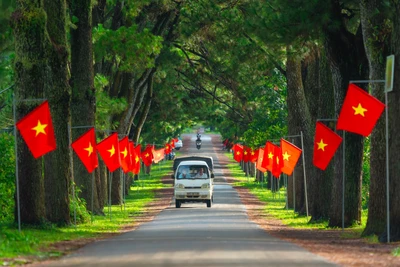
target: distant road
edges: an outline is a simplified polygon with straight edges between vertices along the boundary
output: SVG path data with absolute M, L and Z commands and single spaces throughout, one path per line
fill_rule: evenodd
M 241 202 L 237 193 L 224 179 L 216 154 L 220 152 L 221 147 L 214 149 L 212 145 L 210 136 L 202 133 L 202 146 L 200 150 L 196 149 L 195 143 L 196 135 L 183 135 L 184 147 L 181 151 L 187 154 L 209 155 L 214 158 L 216 176 L 215 180 L 214 203 L 212 208 L 207 208 L 205 203 L 184 203 L 181 208 L 176 209 L 173 202 L 152 221 L 141 225 L 136 230 L 108 239 L 92 243 L 65 257 L 59 261 L 50 263 L 44 266 L 109 266 L 113 267 L 122 266 L 161 266 L 170 267 L 205 266 L 264 266 L 337 266 L 332 263 L 293 244 L 280 240 L 269 235 L 262 229 L 247 218 L 245 206 Z

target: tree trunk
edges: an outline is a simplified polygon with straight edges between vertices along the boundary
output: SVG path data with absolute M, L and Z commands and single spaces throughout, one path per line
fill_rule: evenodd
M 310 52 L 303 61 L 302 68 L 304 88 L 307 101 L 307 105 L 313 122 L 319 119 L 330 119 L 334 118 L 333 89 L 330 70 L 323 50 L 316 45 L 309 45 Z M 309 182 L 309 188 L 308 193 L 310 201 L 309 210 L 312 216 L 312 220 L 328 219 L 329 215 L 333 174 L 333 168 L 331 163 L 327 170 L 323 171 L 313 166 L 307 169 L 307 182 Z M 332 128 L 334 127 L 334 121 L 326 123 Z M 311 158 L 308 158 L 309 163 L 311 163 Z
M 301 72 L 301 59 L 296 57 L 290 52 L 290 48 L 288 48 L 287 65 L 287 88 L 288 94 L 287 98 L 288 114 L 288 135 L 298 135 L 303 131 L 304 143 L 303 154 L 304 152 L 307 158 L 312 159 L 312 150 L 307 148 L 313 147 L 313 133 L 311 125 L 311 117 L 306 100 Z M 295 171 L 296 183 L 295 182 L 296 190 L 296 210 L 303 212 L 305 211 L 304 184 L 304 178 L 303 171 L 300 172 L 299 166 Z M 306 170 L 310 170 L 312 168 L 311 161 L 308 161 L 306 166 Z M 300 140 L 296 141 L 297 146 L 301 147 Z M 313 200 L 309 198 L 309 205 Z
M 370 184 L 368 210 L 368 217 L 366 227 L 362 235 L 380 235 L 385 231 L 386 225 L 386 158 L 385 154 L 386 150 L 385 141 L 385 121 L 382 117 L 375 127 L 371 135 L 370 174 Z M 370 80 L 382 80 L 385 76 L 385 55 L 388 55 L 388 39 L 377 39 L 376 36 L 386 36 L 381 32 L 386 30 L 385 24 L 386 16 L 381 12 L 375 12 L 382 8 L 382 1 L 372 0 L 363 0 L 360 5 L 361 11 L 361 22 L 363 27 L 364 46 L 368 57 L 370 74 L 369 76 Z M 382 83 L 372 83 L 370 85 L 373 95 L 384 103 L 384 87 Z
M 360 27 L 357 31 L 356 36 L 346 29 L 346 23 L 343 18 L 341 7 L 339 1 L 331 0 L 332 4 L 331 17 L 338 23 L 338 27 L 324 29 L 325 33 L 325 46 L 332 72 L 332 78 L 334 93 L 335 113 L 337 118 L 340 111 L 348 86 L 350 80 L 363 80 L 367 79 L 368 75 L 367 61 L 363 44 Z M 345 162 L 345 214 L 344 223 L 345 227 L 361 222 L 361 177 L 363 149 L 363 137 L 352 133 L 345 133 L 345 150 L 346 155 Z M 342 226 L 342 199 L 343 189 L 342 185 L 343 179 L 343 143 L 336 153 L 334 159 L 334 180 L 332 188 L 332 204 L 329 225 L 331 227 L 338 227 Z
M 71 149 L 70 148 L 70 133 L 69 135 L 70 115 L 69 109 L 70 101 L 70 88 L 68 82 L 68 49 L 66 29 L 66 0 L 44 0 L 44 5 L 47 15 L 47 29 L 50 40 L 49 47 L 49 58 L 50 76 L 45 87 L 45 96 L 48 98 L 52 116 L 55 135 L 56 137 L 57 149 L 45 156 L 45 172 L 44 176 L 47 219 L 51 222 L 60 225 L 70 224 L 69 193 L 69 188 L 71 179 L 70 158 Z
M 86 127 L 84 128 L 72 128 L 72 139 L 75 140 L 84 133 L 88 131 L 90 127 L 95 127 L 95 108 L 96 102 L 94 84 L 93 52 L 92 45 L 92 17 L 91 0 L 74 0 L 71 4 L 71 12 L 78 20 L 76 29 L 71 29 L 71 74 L 72 96 L 71 108 L 72 120 L 72 127 Z M 96 214 L 102 214 L 102 209 L 104 206 L 100 204 L 106 201 L 100 198 L 103 194 L 98 194 L 101 185 L 97 182 L 95 182 L 93 189 L 92 180 L 92 173 L 90 175 L 76 154 L 74 154 L 74 177 L 76 185 L 81 189 L 80 197 L 84 198 L 86 202 L 88 210 L 91 210 L 92 192 L 93 194 L 93 212 Z M 95 181 L 100 181 L 100 172 L 95 172 Z
M 397 129 L 400 124 L 400 79 L 398 78 L 400 74 L 400 5 L 398 2 L 392 6 L 395 12 L 393 16 L 393 25 L 392 44 L 391 49 L 396 58 L 395 63 L 395 67 L 393 91 L 388 94 L 389 129 L 389 142 L 390 146 L 389 153 L 390 163 L 389 161 L 390 171 L 390 189 L 389 191 L 390 195 L 389 199 L 390 203 L 390 241 L 396 241 L 400 240 L 400 176 L 400 165 L 398 162 L 398 152 L 400 148 L 400 140 L 397 138 L 399 130 Z M 386 241 L 387 231 L 380 237 L 381 241 Z
M 11 18 L 15 41 L 15 100 L 17 101 L 16 118 L 18 120 L 28 114 L 38 104 L 34 102 L 19 102 L 22 100 L 43 98 L 43 89 L 45 86 L 48 68 L 46 50 L 46 16 L 45 12 L 41 7 L 43 6 L 40 0 L 34 0 L 26 1 L 18 0 L 17 7 Z M 42 177 L 42 159 L 34 159 L 34 158 L 19 134 L 17 140 L 18 173 L 19 181 L 20 208 L 21 222 L 25 224 L 39 224 L 45 221 L 45 207 L 44 184 Z

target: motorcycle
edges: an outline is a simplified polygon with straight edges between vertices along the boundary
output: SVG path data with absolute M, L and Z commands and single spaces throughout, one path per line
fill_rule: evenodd
M 198 138 L 196 141 L 196 146 L 198 150 L 201 148 L 201 139 Z

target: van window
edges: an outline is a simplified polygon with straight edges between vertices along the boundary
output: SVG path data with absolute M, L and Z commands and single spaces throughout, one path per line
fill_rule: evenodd
M 177 179 L 205 179 L 209 178 L 209 172 L 207 167 L 203 165 L 193 165 L 187 166 L 189 165 L 183 165 L 185 166 L 180 166 L 178 169 L 177 175 Z

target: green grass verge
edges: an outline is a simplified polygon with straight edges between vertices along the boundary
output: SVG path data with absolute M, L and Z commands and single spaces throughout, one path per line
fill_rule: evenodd
M 395 257 L 400 257 L 400 247 L 397 248 L 392 251 L 392 255 L 397 256 Z
M 147 204 L 154 199 L 155 195 L 154 190 L 172 185 L 164 185 L 160 178 L 171 173 L 172 161 L 166 161 L 152 166 L 151 175 L 140 174 L 140 181 L 135 181 L 134 185 L 130 187 L 130 195 L 126 197 L 126 202 L 125 206 L 112 206 L 110 215 L 107 205 L 104 209 L 105 216 L 94 216 L 93 223 L 89 222 L 74 226 L 64 227 L 46 226 L 36 228 L 23 226 L 21 232 L 15 229 L 15 225 L 7 224 L 0 225 L 0 265 L 10 264 L 5 259 L 28 256 L 36 256 L 45 258 L 61 255 L 59 251 L 42 252 L 44 248 L 55 242 L 60 241 L 73 240 L 94 237 L 108 233 L 116 233 L 125 225 L 132 224 L 139 215 L 144 211 Z M 11 264 L 19 264 L 18 260 Z
M 270 190 L 266 188 L 266 184 L 259 183 L 254 181 L 254 177 L 246 177 L 240 166 L 236 163 L 232 163 L 227 165 L 234 178 L 237 180 L 234 185 L 248 188 L 252 194 L 256 196 L 260 200 L 265 203 L 264 212 L 271 215 L 276 218 L 281 220 L 286 225 L 296 228 L 321 229 L 328 229 L 332 230 L 332 228 L 328 228 L 328 221 L 326 220 L 309 222 L 310 217 L 296 213 L 291 209 L 286 209 L 286 189 L 282 187 L 279 192 L 274 193 Z M 361 225 L 355 225 L 349 230 L 347 229 L 341 236 L 345 238 L 356 238 L 360 237 L 363 229 L 364 229 L 367 216 L 367 211 L 363 211 L 362 216 L 362 221 L 365 223 Z M 232 154 L 227 152 L 226 155 L 230 158 L 232 158 Z M 337 230 L 341 230 L 341 228 L 337 228 Z

